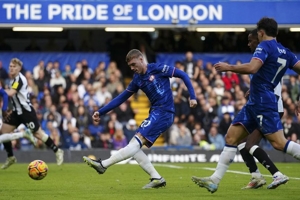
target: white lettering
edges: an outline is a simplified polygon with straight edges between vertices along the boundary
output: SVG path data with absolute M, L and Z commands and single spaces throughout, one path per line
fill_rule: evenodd
M 5 10 L 6 8 L 6 19 L 9 20 L 12 18 L 12 9 L 15 8 L 15 4 L 3 4 L 2 8 L 3 7 Z
M 206 162 L 207 161 L 206 156 L 205 154 L 198 154 L 197 157 L 197 161 L 200 162 Z
M 103 4 L 98 4 L 97 7 L 97 20 L 107 20 L 108 18 L 108 16 L 106 16 L 108 12 L 107 10 L 108 6 L 109 5 Z
M 131 11 L 132 13 L 132 5 L 128 4 L 124 5 L 124 15 L 128 15 Z
M 81 12 L 82 6 L 81 4 L 76 4 L 75 7 L 75 20 L 82 20 Z
M 220 5 L 217 6 L 217 10 L 215 6 L 211 5 L 209 5 L 209 20 L 214 20 L 214 16 L 217 20 L 222 20 L 222 6 Z
M 218 162 L 219 160 L 219 154 L 215 154 L 213 155 L 212 155 L 209 161 L 210 162 Z
M 123 15 L 124 11 L 124 9 L 122 5 L 118 4 L 114 6 L 113 9 L 113 14 L 117 16 L 119 16 Z
M 21 19 L 21 15 L 24 15 L 24 19 L 27 20 L 29 17 L 29 6 L 28 4 L 24 4 L 24 8 L 22 9 L 20 5 L 21 4 L 17 4 L 15 9 L 16 13 L 16 18 L 17 20 Z
M 187 5 L 180 5 L 179 8 L 179 20 L 190 20 L 192 17 L 192 11 L 191 7 L 190 7 Z
M 61 9 L 60 5 L 56 4 L 49 4 L 48 9 L 48 19 L 51 20 L 55 17 L 53 16 L 59 15 L 61 13 Z
M 87 4 L 88 5 L 83 5 L 83 9 L 82 14 L 84 20 L 93 20 L 91 19 L 95 18 L 96 14 L 96 11 L 94 6 Z
M 197 154 L 190 154 L 189 156 L 190 158 L 191 163 L 192 162 L 196 162 L 196 160 Z
M 194 7 L 193 10 L 193 15 L 196 20 L 201 21 L 205 20 L 208 16 L 208 9 L 203 5 L 198 5 Z M 199 10 L 202 11 L 202 15 L 198 15 Z
M 167 20 L 178 19 L 178 7 L 179 6 L 175 5 L 173 7 L 172 9 L 169 5 L 165 5 L 164 9 L 165 9 L 164 19 Z
M 137 8 L 137 19 L 142 21 L 143 20 L 147 20 L 150 18 L 148 16 L 144 15 L 143 14 L 143 6 L 142 5 L 138 5 Z
M 41 13 L 41 9 L 42 5 L 40 4 L 31 4 L 30 9 L 30 19 L 33 20 L 38 20 L 42 19 L 42 16 L 40 15 Z
M 74 20 L 74 18 L 73 14 L 75 9 L 74 8 L 71 4 L 63 4 L 62 7 L 62 19 L 65 20 L 69 19 L 70 20 Z
M 156 4 L 155 4 L 151 6 L 150 7 L 148 11 L 148 15 L 150 18 L 151 19 L 155 21 L 161 20 L 162 19 L 164 15 L 164 11 L 162 7 L 160 5 Z M 156 9 L 158 13 L 156 15 L 155 13 Z

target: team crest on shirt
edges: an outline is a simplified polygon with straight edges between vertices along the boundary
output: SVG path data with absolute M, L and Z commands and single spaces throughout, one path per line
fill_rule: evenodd
M 150 75 L 149 80 L 150 81 L 152 82 L 155 78 L 155 76 L 154 75 Z

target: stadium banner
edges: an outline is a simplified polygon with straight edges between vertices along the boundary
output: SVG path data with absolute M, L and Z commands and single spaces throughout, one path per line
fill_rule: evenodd
M 116 0 L 111 1 L 105 0 L 91 0 L 87 1 L 75 0 L 51 0 L 47 1 L 31 0 L 16 0 L 12 1 L 6 0 L 0 0 L 0 25 L 10 27 L 20 24 L 28 25 L 37 24 L 47 26 L 59 25 L 75 27 L 82 26 L 91 27 L 113 25 L 120 25 L 124 26 L 128 25 L 163 26 L 163 27 L 170 26 L 184 27 L 192 25 L 222 25 L 249 26 L 253 27 L 260 18 L 266 16 L 275 18 L 279 24 L 288 26 L 293 25 L 300 24 L 300 14 L 299 10 L 300 5 L 300 1 L 209 1 L 205 0 L 201 1 L 193 0 L 186 1 L 182 0 L 170 1 L 172 0 L 164 0 L 160 1 L 156 0 L 151 1 L 147 0 L 128 1 Z
M 80 52 L 76 53 L 72 52 L 73 53 L 62 52 L 56 53 L 58 52 L 1 52 L 0 56 L 0 60 L 2 63 L 4 68 L 8 70 L 9 64 L 11 59 L 14 58 L 18 58 L 23 62 L 23 66 L 25 70 L 33 71 L 33 69 L 42 59 L 45 63 L 45 67 L 48 62 L 53 62 L 58 61 L 60 64 L 60 70 L 64 71 L 66 65 L 70 65 L 72 70 L 74 70 L 76 66 L 76 62 L 84 60 L 84 59 L 87 60 L 89 68 L 94 69 L 98 66 L 99 62 L 105 62 L 107 67 L 110 60 L 109 54 L 105 53 L 88 53 Z
M 207 163 L 218 162 L 221 152 L 222 151 L 215 151 L 193 150 L 167 150 L 156 148 L 152 149 L 144 149 L 144 151 L 148 156 L 151 162 L 156 163 Z M 106 159 L 116 152 L 116 150 L 96 149 L 92 149 L 90 150 L 73 151 L 67 150 L 64 151 L 64 158 L 66 163 L 77 163 L 82 162 L 82 156 L 92 156 L 98 158 Z M 47 163 L 56 163 L 55 156 L 51 150 L 31 150 L 27 151 L 16 151 L 15 154 L 18 160 L 18 163 L 28 163 L 38 158 L 41 159 Z M 275 162 L 299 162 L 291 156 L 275 150 L 266 151 L 274 163 Z M 121 164 L 136 164 L 135 160 L 129 159 L 118 163 Z M 237 154 L 233 162 L 243 162 L 241 155 Z M 0 160 L 5 161 L 6 159 L 6 154 L 2 153 L 0 156 Z
M 200 59 L 203 60 L 203 61 L 204 68 L 207 62 L 212 62 L 210 63 L 214 64 L 218 62 L 227 62 L 231 64 L 236 64 L 237 61 L 241 61 L 242 63 L 246 63 L 250 61 L 252 54 L 248 53 L 234 53 L 230 54 L 220 53 L 194 53 L 192 58 L 196 61 Z M 181 53 L 160 53 L 156 54 L 156 62 L 163 63 L 168 64 L 166 65 L 174 66 L 176 61 L 183 61 L 185 58 L 185 54 Z M 291 75 L 297 74 L 292 70 L 288 69 L 286 73 L 286 74 Z M 300 53 L 296 53 L 297 58 L 300 59 Z

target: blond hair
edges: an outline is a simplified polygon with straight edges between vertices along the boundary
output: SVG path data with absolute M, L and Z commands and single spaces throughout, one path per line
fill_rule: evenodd
M 13 58 L 13 60 L 12 58 L 10 62 L 21 67 L 23 66 L 23 64 L 21 60 L 17 58 Z
M 140 56 L 143 57 L 143 55 L 140 51 L 136 49 L 133 49 L 129 51 L 126 57 L 126 62 L 128 62 L 132 60 L 134 58 L 139 58 Z

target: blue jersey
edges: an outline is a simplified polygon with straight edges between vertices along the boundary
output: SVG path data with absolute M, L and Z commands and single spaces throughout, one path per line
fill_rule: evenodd
M 263 104 L 272 106 L 276 104 L 277 105 L 278 98 L 274 93 L 274 89 L 278 84 L 282 78 L 288 68 L 292 69 L 294 65 L 299 61 L 294 54 L 288 49 L 284 47 L 274 39 L 273 40 L 263 41 L 258 45 L 254 53 L 252 58 L 260 60 L 263 64 L 259 70 L 253 76 L 250 85 L 250 94 L 248 104 L 250 105 Z
M 134 93 L 141 89 L 146 95 L 148 97 L 151 104 L 151 109 L 156 109 L 158 108 L 165 111 L 175 112 L 172 92 L 170 88 L 170 82 L 169 78 L 173 76 L 175 68 L 164 64 L 158 63 L 152 63 L 147 65 L 147 70 L 145 74 L 134 74 L 133 79 L 127 88 L 127 90 Z

